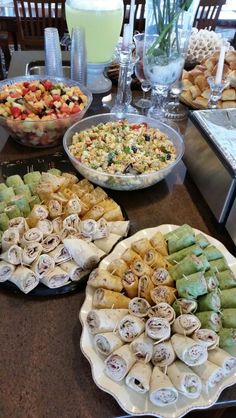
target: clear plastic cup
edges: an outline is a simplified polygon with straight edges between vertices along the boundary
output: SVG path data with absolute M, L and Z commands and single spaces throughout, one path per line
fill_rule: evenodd
M 71 53 L 70 57 L 71 63 L 71 71 L 70 75 L 71 79 L 76 81 L 82 84 L 82 85 L 86 85 L 87 81 L 87 62 L 85 40 L 85 32 L 83 28 L 77 26 L 72 29 L 71 40 Z
M 46 75 L 56 77 L 63 77 L 62 58 L 59 36 L 59 34 L 57 28 L 52 27 L 48 27 L 44 29 L 44 35 L 45 57 L 45 69 Z

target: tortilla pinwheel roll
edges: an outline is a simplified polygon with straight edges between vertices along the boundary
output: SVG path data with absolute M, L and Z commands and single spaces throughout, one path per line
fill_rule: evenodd
M 62 286 L 69 282 L 69 275 L 62 269 L 58 266 L 57 265 L 54 269 L 50 270 L 45 274 L 41 276 L 40 277 L 40 282 L 44 284 L 46 286 L 50 288 L 57 288 Z
M 220 297 L 221 299 L 221 307 L 224 308 L 236 308 L 236 286 L 235 288 L 222 290 L 221 293 Z
M 188 255 L 193 254 L 194 254 L 197 256 L 198 256 L 202 255 L 203 251 L 203 249 L 198 245 L 195 244 L 176 252 L 171 254 L 166 257 L 168 261 L 169 262 L 173 265 L 174 265 L 179 262 Z
M 217 347 L 213 350 L 209 351 L 208 356 L 208 360 L 213 363 L 217 365 L 223 369 L 225 375 L 232 373 L 230 372 L 236 369 L 236 357 L 229 354 L 224 350 L 218 347 Z
M 124 378 L 136 361 L 136 359 L 133 353 L 131 352 L 129 344 L 124 344 L 126 345 L 123 345 L 117 349 L 106 358 L 105 363 L 105 372 L 112 380 L 116 381 L 120 381 Z
M 71 214 L 69 215 L 63 219 L 63 228 L 71 228 L 77 231 L 79 230 L 80 219 L 78 215 L 79 214 Z
M 12 245 L 18 245 L 20 241 L 20 235 L 17 229 L 12 228 L 8 228 L 10 229 L 5 230 L 2 235 L 1 242 L 2 251 L 4 252 L 8 250 Z
M 172 306 L 176 313 L 176 315 L 184 314 L 195 313 L 197 309 L 197 302 L 194 300 L 187 299 L 183 298 L 178 298 L 180 299 L 176 299 L 172 305 Z
M 207 348 L 203 343 L 198 343 L 193 339 L 183 335 L 177 334 L 171 335 L 171 341 L 175 352 L 178 358 L 182 361 L 189 366 L 194 366 L 202 364 L 206 361 L 208 355 Z
M 159 267 L 154 269 L 151 277 L 152 280 L 155 285 L 156 286 L 160 285 L 164 285 L 173 287 L 174 285 L 174 281 L 171 277 L 169 273 L 166 269 L 162 267 Z
M 43 251 L 46 253 L 53 251 L 60 243 L 60 237 L 56 234 L 49 234 L 43 239 L 42 243 Z
M 195 299 L 198 297 L 207 293 L 207 285 L 206 280 L 203 273 L 202 272 L 198 272 L 180 279 L 176 281 L 176 286 L 178 293 L 179 297 L 189 299 Z
M 78 265 L 79 265 L 85 270 L 90 269 L 90 270 L 96 266 L 98 264 L 99 260 L 98 252 L 88 243 L 87 242 L 77 238 L 66 238 L 63 242 L 66 248 L 70 255 Z
M 128 234 L 129 229 L 130 225 L 130 221 L 110 221 L 112 222 L 107 222 L 108 229 L 110 233 L 113 233 L 119 235 L 123 237 L 126 237 Z
M 109 235 L 109 230 L 107 221 L 103 218 L 100 218 L 97 222 L 97 228 L 94 234 L 93 235 L 93 239 L 98 239 L 106 237 Z
M 77 196 L 74 196 L 70 198 L 66 204 L 64 209 L 66 217 L 67 216 L 71 214 L 80 214 L 82 210 L 82 204 L 80 200 Z
M 161 302 L 156 305 L 149 308 L 147 315 L 150 317 L 156 316 L 157 317 L 166 319 L 171 325 L 174 321 L 176 316 L 174 309 L 169 304 L 164 302 Z
M 30 292 L 32 290 L 38 285 L 39 281 L 39 280 L 34 272 L 30 269 L 24 266 L 18 266 L 14 272 L 9 279 L 9 281 L 15 284 L 20 290 L 26 294 Z
M 152 403 L 157 406 L 164 407 L 176 403 L 178 399 L 178 392 L 166 374 L 164 374 L 158 366 L 155 366 L 152 373 L 150 381 L 149 398 Z
M 236 330 L 236 309 L 234 308 L 230 308 L 226 309 L 222 309 L 221 313 L 222 315 L 221 320 L 222 318 L 222 324 L 223 328 L 235 328 Z
M 23 249 L 22 254 L 22 263 L 26 265 L 29 265 L 35 261 L 39 256 L 42 252 L 43 248 L 41 244 L 38 242 L 30 242 L 32 243 L 28 243 Z
M 25 231 L 29 229 L 28 225 L 25 218 L 23 217 L 18 217 L 11 219 L 9 222 L 9 228 L 12 228 L 17 229 L 21 237 L 23 235 Z
M 188 276 L 199 271 L 204 271 L 204 266 L 202 262 L 198 257 L 193 254 L 189 255 L 187 255 L 184 259 L 174 266 L 170 267 L 169 272 L 172 278 L 176 281 L 181 278 L 185 276 Z
M 171 254 L 181 250 L 194 244 L 195 244 L 195 234 L 193 230 L 190 226 L 186 228 L 182 226 L 165 235 L 166 241 L 167 239 L 168 250 L 169 254 Z
M 122 292 L 121 291 L 123 287 L 120 277 L 112 274 L 108 272 L 108 271 L 104 269 L 96 268 L 90 273 L 89 278 L 87 284 L 95 288 L 103 288 L 113 290 L 118 292 Z
M 99 288 L 94 292 L 93 299 L 93 306 L 96 308 L 102 309 L 107 308 L 123 308 L 127 309 L 130 301 L 130 298 L 129 298 L 122 294 L 121 293 L 105 289 Z
M 53 258 L 47 254 L 42 254 L 32 263 L 31 268 L 36 274 L 37 276 L 41 276 L 48 273 L 49 271 L 55 267 L 55 262 Z
M 45 205 L 37 204 L 39 205 L 35 205 L 29 214 L 27 221 L 28 224 L 31 228 L 35 226 L 39 220 L 45 219 L 47 218 L 49 213 L 47 208 Z
M 219 295 L 220 294 L 215 291 L 213 291 L 205 295 L 199 297 L 197 301 L 198 305 L 198 311 L 208 311 L 213 310 L 211 311 L 219 312 L 221 304 L 221 300 Z
M 142 319 L 130 314 L 128 314 L 119 321 L 118 327 L 118 331 L 121 339 L 125 342 L 129 342 L 133 341 L 136 337 L 143 333 L 143 332 L 145 328 L 145 324 L 143 320 Z
M 145 263 L 149 265 L 152 268 L 167 268 L 171 265 L 170 264 L 160 253 L 158 253 L 155 249 L 151 248 L 144 254 L 143 258 Z
M 136 252 L 131 249 L 132 248 L 127 248 L 121 256 L 121 260 L 122 258 L 128 265 L 129 266 L 136 260 L 142 260 L 140 255 Z
M 96 204 L 98 205 L 95 205 L 90 209 L 82 216 L 82 220 L 91 219 L 98 220 L 102 217 L 104 216 L 104 209 L 100 204 Z
M 0 261 L 0 283 L 4 282 L 8 280 L 9 280 L 15 269 L 15 266 L 5 261 Z
M 144 317 L 148 315 L 148 311 L 150 307 L 150 305 L 146 299 L 144 298 L 138 297 L 134 297 L 129 303 L 129 313 L 134 315 L 138 317 Z
M 202 384 L 201 380 L 197 374 L 192 371 L 189 367 L 182 362 L 177 360 L 171 364 L 167 369 L 167 374 L 173 384 L 179 392 L 188 398 L 195 399 L 199 397 L 202 389 Z
M 125 291 L 128 296 L 128 297 L 133 298 L 137 296 L 138 294 L 138 287 L 139 283 L 138 276 L 135 275 L 131 270 L 127 270 L 123 275 L 122 280 L 122 284 Z
M 173 347 L 170 340 L 168 340 L 159 343 L 153 346 L 153 351 L 152 358 L 151 360 L 154 366 L 164 367 L 168 366 L 173 363 L 176 357 Z
M 201 323 L 201 328 L 205 328 L 210 329 L 216 332 L 217 332 L 221 329 L 222 325 L 222 323 L 221 318 L 219 314 L 213 311 L 205 311 L 201 312 L 196 312 L 195 315 L 197 316 Z
M 145 274 L 140 277 L 139 276 L 138 285 L 138 296 L 144 298 L 151 304 L 153 303 L 151 296 L 151 291 L 153 290 L 154 286 L 153 281 L 152 283 L 151 279 L 149 275 Z
M 219 332 L 220 341 L 219 343 L 219 347 L 223 349 L 232 355 L 236 357 L 236 329 L 232 328 L 221 328 Z
M 64 271 L 68 273 L 69 276 L 72 281 L 78 281 L 84 277 L 89 274 L 90 271 L 88 270 L 84 270 L 76 263 L 72 260 L 70 260 L 60 264 L 60 266 Z
M 93 309 L 89 311 L 86 319 L 86 323 L 88 327 L 89 332 L 94 335 L 99 333 L 103 333 L 112 332 L 116 330 L 118 326 L 119 321 L 126 315 L 128 314 L 128 310 L 126 309 Z
M 175 288 L 169 286 L 161 285 L 160 285 L 151 290 L 150 293 L 152 301 L 156 304 L 164 302 L 170 304 L 170 305 L 175 301 L 177 292 Z
M 213 363 L 208 360 L 205 360 L 207 361 L 203 364 L 196 366 L 192 367 L 193 371 L 199 376 L 206 387 L 209 388 L 215 387 L 224 377 L 224 372 L 223 368 Z
M 211 271 L 213 270 L 208 270 L 210 271 L 205 272 L 205 274 L 204 274 L 207 286 L 208 293 L 209 292 L 216 291 L 219 284 L 218 280 L 214 272 Z
M 228 269 L 229 267 L 225 258 L 221 258 L 219 259 L 213 260 L 209 262 L 211 267 L 216 273 L 221 272 Z
M 97 228 L 97 221 L 96 221 L 93 219 L 87 219 L 83 221 L 82 221 L 78 224 L 78 228 L 83 237 L 87 237 L 93 239 L 95 232 L 96 234 Z
M 124 260 L 120 259 L 116 259 L 112 261 L 111 261 L 107 267 L 107 270 L 112 274 L 114 274 L 122 278 L 124 274 L 128 269 L 128 265 L 127 264 Z
M 153 340 L 144 333 L 142 333 L 131 342 L 130 347 L 131 350 L 134 354 L 137 360 L 144 363 L 148 363 L 151 359 L 153 354 Z
M 175 333 L 186 335 L 191 335 L 193 332 L 201 327 L 201 325 L 200 321 L 195 315 L 191 314 L 183 314 L 177 317 L 172 325 L 172 332 Z
M 21 264 L 22 260 L 22 248 L 17 245 L 12 245 L 8 250 L 0 255 L 0 259 L 1 259 L 9 263 L 14 265 L 18 265 Z
M 62 215 L 63 209 L 62 202 L 61 202 L 56 199 L 50 199 L 48 203 L 48 209 L 50 218 L 53 219 L 58 217 Z
M 125 379 L 126 385 L 133 390 L 138 393 L 143 394 L 149 391 L 151 374 L 152 374 L 152 366 L 148 363 L 146 363 L 136 362 L 130 370 Z
M 158 231 L 151 237 L 150 242 L 151 244 L 154 249 L 164 256 L 167 256 L 168 254 L 167 243 L 165 239 L 163 234 L 159 231 Z
M 219 343 L 219 337 L 216 332 L 210 329 L 200 328 L 193 333 L 192 338 L 196 341 L 205 345 L 206 345 L 207 349 L 210 350 L 214 349 Z M 209 357 L 209 352 L 208 355 Z
M 44 220 L 39 220 L 36 225 L 36 228 L 39 228 L 40 231 L 42 231 L 44 237 L 48 235 L 53 233 L 53 226 L 52 221 L 51 221 L 48 219 L 42 219 Z
M 27 230 L 23 235 L 21 241 L 21 245 L 24 246 L 28 244 L 28 243 L 35 242 L 42 242 L 43 240 L 43 232 L 38 228 L 34 227 Z
M 70 254 L 69 253 L 65 247 L 64 244 L 59 244 L 55 249 L 49 252 L 48 253 L 49 256 L 53 257 L 55 264 L 60 264 L 70 260 L 71 258 Z
M 171 331 L 169 322 L 165 319 L 156 317 L 152 317 L 147 320 L 145 327 L 146 335 L 153 339 L 157 341 L 162 341 L 166 340 L 170 337 Z
M 221 290 L 228 289 L 235 287 L 236 287 L 236 277 L 232 271 L 233 270 L 228 269 L 227 270 L 220 272 L 216 273 L 216 277 L 217 277 L 219 283 L 219 287 Z
M 151 276 L 152 274 L 152 269 L 142 260 L 136 260 L 131 263 L 130 268 L 133 272 L 133 273 L 139 277 L 143 276 L 144 275 Z
M 139 254 L 142 257 L 144 257 L 145 254 L 148 250 L 153 249 L 152 245 L 151 245 L 149 240 L 146 238 L 142 238 L 138 240 L 131 243 L 131 246 L 132 250 Z
M 210 261 L 216 260 L 224 257 L 221 251 L 213 245 L 208 245 L 204 250 L 203 255 L 204 253 L 207 258 L 209 262 Z
M 121 238 L 121 236 L 113 233 L 108 233 L 110 234 L 106 237 L 98 239 L 95 239 L 94 242 L 95 245 L 102 250 L 107 254 L 111 251 L 114 246 Z
M 119 337 L 118 335 L 113 332 L 108 332 L 104 333 L 99 333 L 94 336 L 94 344 L 97 351 L 99 353 L 105 356 L 109 355 L 115 350 L 122 346 L 124 343 Z

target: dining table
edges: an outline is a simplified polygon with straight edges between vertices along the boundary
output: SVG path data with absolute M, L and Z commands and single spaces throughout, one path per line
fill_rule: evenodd
M 79 314 L 84 301 L 86 284 L 85 283 L 75 291 L 59 296 L 32 297 L 28 295 L 13 293 L 0 287 L 0 418 L 122 418 L 130 416 L 123 410 L 112 396 L 98 388 L 94 381 L 90 364 L 81 351 L 80 344 L 82 329 Z M 236 257 L 236 248 L 223 223 L 218 223 L 195 184 L 188 171 L 183 158 L 166 178 L 153 186 L 141 190 L 127 191 L 106 190 L 108 194 L 121 205 L 130 221 L 130 236 L 140 230 L 165 224 L 178 225 L 186 223 L 219 240 Z M 7 167 L 14 166 L 15 174 L 33 167 L 37 161 L 37 167 L 43 171 L 49 166 L 55 168 L 62 159 L 68 172 L 75 170 L 67 158 L 62 145 L 52 148 L 40 149 L 26 147 L 17 143 L 3 132 L 0 133 L 0 174 L 3 182 Z M 24 75 L 27 64 L 44 59 L 44 51 L 15 51 L 12 56 L 8 77 Z M 117 88 L 114 83 L 110 92 L 94 95 L 92 103 L 85 116 L 109 112 L 111 104 L 114 100 Z M 220 416 L 226 408 L 236 407 L 236 384 L 223 390 L 218 400 L 210 409 L 209 413 L 213 417 Z M 186 121 L 177 124 L 184 140 Z M 202 417 L 205 411 L 194 411 L 194 416 Z M 132 90 L 133 96 L 141 95 L 141 89 Z M 63 59 L 68 59 L 68 52 L 63 50 Z M 193 413 L 188 413 L 185 417 L 190 417 Z

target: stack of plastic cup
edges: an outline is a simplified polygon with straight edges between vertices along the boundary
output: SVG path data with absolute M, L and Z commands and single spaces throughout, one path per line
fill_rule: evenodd
M 71 63 L 71 71 L 70 75 L 71 79 L 76 81 L 82 84 L 82 85 L 86 85 L 87 81 L 87 59 L 86 54 L 85 37 L 85 33 L 83 28 L 79 27 L 75 27 L 72 29 L 71 42 L 71 53 L 70 57 Z
M 52 27 L 48 27 L 44 29 L 44 35 L 45 57 L 45 69 L 46 75 L 54 77 L 63 77 L 62 59 L 60 43 L 59 36 L 57 28 Z

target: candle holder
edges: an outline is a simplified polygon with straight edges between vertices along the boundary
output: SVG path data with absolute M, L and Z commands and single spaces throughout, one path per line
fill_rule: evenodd
M 208 77 L 208 79 L 207 80 L 210 87 L 210 95 L 208 103 L 208 108 L 212 109 L 216 109 L 219 108 L 219 101 L 221 98 L 223 90 L 229 85 L 229 81 L 227 79 L 223 78 L 220 83 L 216 83 L 215 78 L 216 77 Z

